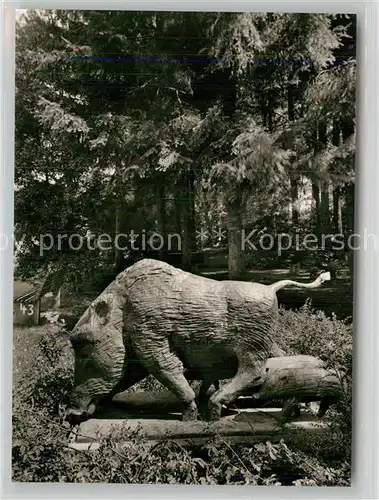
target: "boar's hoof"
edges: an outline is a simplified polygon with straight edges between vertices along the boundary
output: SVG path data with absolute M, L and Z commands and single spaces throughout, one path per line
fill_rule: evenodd
M 208 400 L 199 400 L 198 404 L 198 408 L 200 417 L 200 420 L 205 421 L 209 420 L 208 419 Z
M 211 400 L 210 400 L 208 404 L 208 411 L 209 421 L 215 421 L 220 420 L 222 407 L 220 403 L 217 403 Z
M 301 417 L 301 409 L 300 404 L 298 404 L 294 406 L 293 411 L 295 417 Z
M 83 413 L 70 412 L 66 414 L 65 419 L 71 426 L 75 426 L 79 425 L 83 422 L 91 418 L 92 415 L 91 415 L 84 413 Z
M 283 405 L 280 419 L 282 424 L 284 424 L 288 422 L 292 416 L 298 417 L 301 415 L 299 403 L 294 399 L 290 399 L 290 400 L 285 401 Z
M 82 411 L 74 409 L 68 409 L 65 416 L 65 419 L 70 425 L 75 426 L 80 424 L 85 421 L 89 420 L 93 415 L 96 409 L 96 407 L 92 402 L 87 409 L 86 411 Z
M 318 418 L 322 418 L 325 414 L 329 408 L 332 403 L 334 402 L 332 398 L 326 396 L 321 399 L 319 409 L 317 413 Z
M 188 404 L 183 408 L 182 417 L 182 421 L 192 421 L 197 420 L 198 412 L 196 403 L 193 400 L 192 402 Z

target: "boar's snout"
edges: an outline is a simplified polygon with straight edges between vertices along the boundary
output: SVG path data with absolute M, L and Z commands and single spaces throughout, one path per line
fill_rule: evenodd
M 71 425 L 78 425 L 83 422 L 90 419 L 93 415 L 96 409 L 96 408 L 95 404 L 91 403 L 86 410 L 82 411 L 74 408 L 69 408 L 66 412 L 65 418 L 70 424 Z

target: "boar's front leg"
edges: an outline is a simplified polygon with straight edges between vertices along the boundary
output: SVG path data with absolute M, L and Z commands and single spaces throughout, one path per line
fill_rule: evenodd
M 147 377 L 149 373 L 146 369 L 141 363 L 141 361 L 134 358 L 127 358 L 125 361 L 125 365 L 123 370 L 123 374 L 122 378 L 109 394 L 103 402 L 103 404 L 111 403 L 114 396 L 117 394 L 125 391 Z
M 185 378 L 183 364 L 175 354 L 171 352 L 168 339 L 160 335 L 150 331 L 143 331 L 135 341 L 135 351 L 138 357 L 149 372 L 154 376 L 164 385 L 181 401 L 183 406 L 182 419 L 184 421 L 196 420 L 198 414 L 194 391 L 190 386 L 188 380 Z

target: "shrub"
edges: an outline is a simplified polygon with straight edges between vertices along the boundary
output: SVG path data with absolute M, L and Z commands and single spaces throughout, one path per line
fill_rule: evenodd
M 14 382 L 14 398 L 17 396 L 23 401 L 30 404 L 35 408 L 40 408 L 48 411 L 50 415 L 55 415 L 66 401 L 72 387 L 73 374 L 72 361 L 67 343 L 59 337 L 57 328 L 44 329 L 45 333 L 36 340 L 36 346 L 33 358 L 33 365 L 27 367 L 23 374 L 18 373 L 18 378 Z
M 349 485 L 349 468 L 347 463 L 335 468 L 323 465 L 315 458 L 302 452 L 291 450 L 283 441 L 276 444 L 269 442 L 245 446 L 230 445 L 220 437 L 216 437 L 204 446 L 185 448 L 173 441 L 164 441 L 152 447 L 139 435 L 132 436 L 125 430 L 118 431 L 111 437 L 99 439 L 100 448 L 92 451 L 78 451 L 68 448 L 68 429 L 60 422 L 47 419 L 41 410 L 28 414 L 24 423 L 23 432 L 18 432 L 13 442 L 13 480 L 20 481 L 47 482 L 92 482 L 137 484 L 141 483 L 182 484 L 288 485 L 292 483 L 328 486 L 337 485 Z M 126 439 L 127 443 L 120 446 L 120 443 Z
M 321 358 L 326 364 L 342 371 L 347 375 L 351 376 L 352 372 L 353 339 L 352 332 L 352 326 L 348 319 L 344 320 L 337 319 L 335 315 L 330 318 L 322 311 L 314 311 L 308 299 L 304 306 L 298 310 L 288 310 L 281 308 L 279 312 L 279 321 L 274 331 L 274 336 L 279 346 L 289 354 L 303 354 L 315 356 Z
M 330 319 L 324 312 L 312 309 L 311 302 L 307 301 L 303 307 L 296 311 L 280 309 L 280 318 L 274 333 L 275 338 L 281 348 L 289 354 L 301 354 L 314 356 L 323 360 L 326 368 L 338 371 L 341 375 L 341 400 L 330 410 L 333 417 L 331 433 L 327 438 L 320 436 L 296 440 L 299 447 L 303 440 L 302 448 L 309 450 L 309 445 L 319 452 L 319 457 L 322 455 L 335 462 L 333 455 L 350 462 L 351 447 L 352 411 L 352 377 L 353 339 L 352 324 L 347 320 L 337 319 L 334 314 Z M 318 444 L 312 445 L 312 440 L 318 439 Z

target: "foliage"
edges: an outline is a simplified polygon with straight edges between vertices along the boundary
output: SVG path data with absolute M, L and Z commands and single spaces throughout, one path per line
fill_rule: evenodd
M 328 363 L 332 364 L 337 369 L 343 369 L 347 376 L 352 376 L 352 361 L 353 345 L 352 324 L 347 320 L 340 320 L 335 317 L 328 318 L 323 311 L 314 311 L 311 306 L 308 300 L 300 310 L 280 310 L 280 320 L 276 328 L 275 337 L 280 347 L 290 354 L 305 354 L 318 357 Z
M 344 486 L 349 485 L 349 471 L 344 464 L 340 469 L 320 465 L 315 459 L 298 452 L 294 452 L 283 442 L 275 444 L 269 442 L 257 444 L 250 447 L 229 445 L 221 438 L 216 438 L 203 447 L 185 448 L 173 442 L 165 441 L 152 447 L 139 435 L 130 435 L 126 429 L 115 432 L 106 439 L 100 438 L 100 448 L 83 453 L 67 448 L 69 430 L 61 421 L 48 419 L 42 410 L 32 410 L 24 406 L 17 409 L 25 419 L 24 427 L 16 418 L 13 445 L 13 480 L 39 482 L 72 482 L 148 484 L 226 484 L 273 485 L 290 484 L 303 485 Z
M 117 266 L 118 253 L 113 249 L 102 251 L 84 248 L 79 251 L 65 247 L 63 252 L 55 246 L 40 256 L 39 235 L 50 233 L 56 242 L 58 234 L 78 235 L 127 232 L 143 224 L 145 230 L 155 230 L 158 223 L 168 232 L 173 212 L 176 219 L 175 232 L 181 232 L 188 224 L 194 231 L 204 229 L 204 211 L 217 226 L 229 218 L 229 203 L 240 197 L 240 210 L 248 223 L 256 224 L 261 214 L 284 219 L 287 227 L 293 223 L 287 209 L 290 203 L 298 203 L 293 184 L 302 177 L 336 186 L 354 182 L 355 17 L 318 14 L 297 14 L 70 11 L 28 11 L 25 21 L 17 26 L 16 105 L 16 178 L 15 215 L 18 234 L 26 236 L 18 256 L 18 271 L 23 277 L 45 272 L 46 261 L 52 261 L 58 271 L 67 270 L 66 282 L 86 282 L 88 274 L 110 264 Z M 326 125 L 326 141 L 318 138 L 320 122 Z M 352 201 L 342 194 L 342 209 L 347 212 Z M 316 210 L 312 215 L 315 225 L 319 224 L 316 194 Z M 342 140 L 337 139 L 332 127 L 341 129 Z M 69 266 L 70 259 L 74 263 L 75 273 Z M 183 245 L 197 245 L 186 240 Z
M 315 356 L 323 360 L 326 368 L 337 371 L 340 375 L 341 390 L 342 396 L 340 401 L 334 407 L 334 418 L 332 424 L 333 430 L 331 442 L 324 442 L 317 448 L 330 457 L 343 456 L 346 460 L 350 460 L 351 448 L 352 416 L 353 355 L 353 328 L 349 319 L 341 320 L 333 316 L 329 319 L 323 311 L 317 311 L 313 310 L 308 300 L 301 309 L 296 311 L 281 309 L 280 314 L 280 319 L 275 332 L 275 337 L 280 347 L 290 354 L 303 354 Z M 304 439 L 305 444 L 308 439 Z
M 67 401 L 67 397 L 72 387 L 73 366 L 69 355 L 69 349 L 66 341 L 57 334 L 62 330 L 56 327 L 43 327 L 44 333 L 40 334 L 33 342 L 27 342 L 27 348 L 19 367 L 14 381 L 16 402 L 20 403 L 20 398 L 33 408 L 42 409 L 50 415 L 56 415 Z M 15 338 L 15 349 L 19 358 L 21 348 L 21 342 Z M 26 329 L 21 329 L 24 344 Z M 34 351 L 34 356 L 31 360 L 26 358 L 33 355 Z

